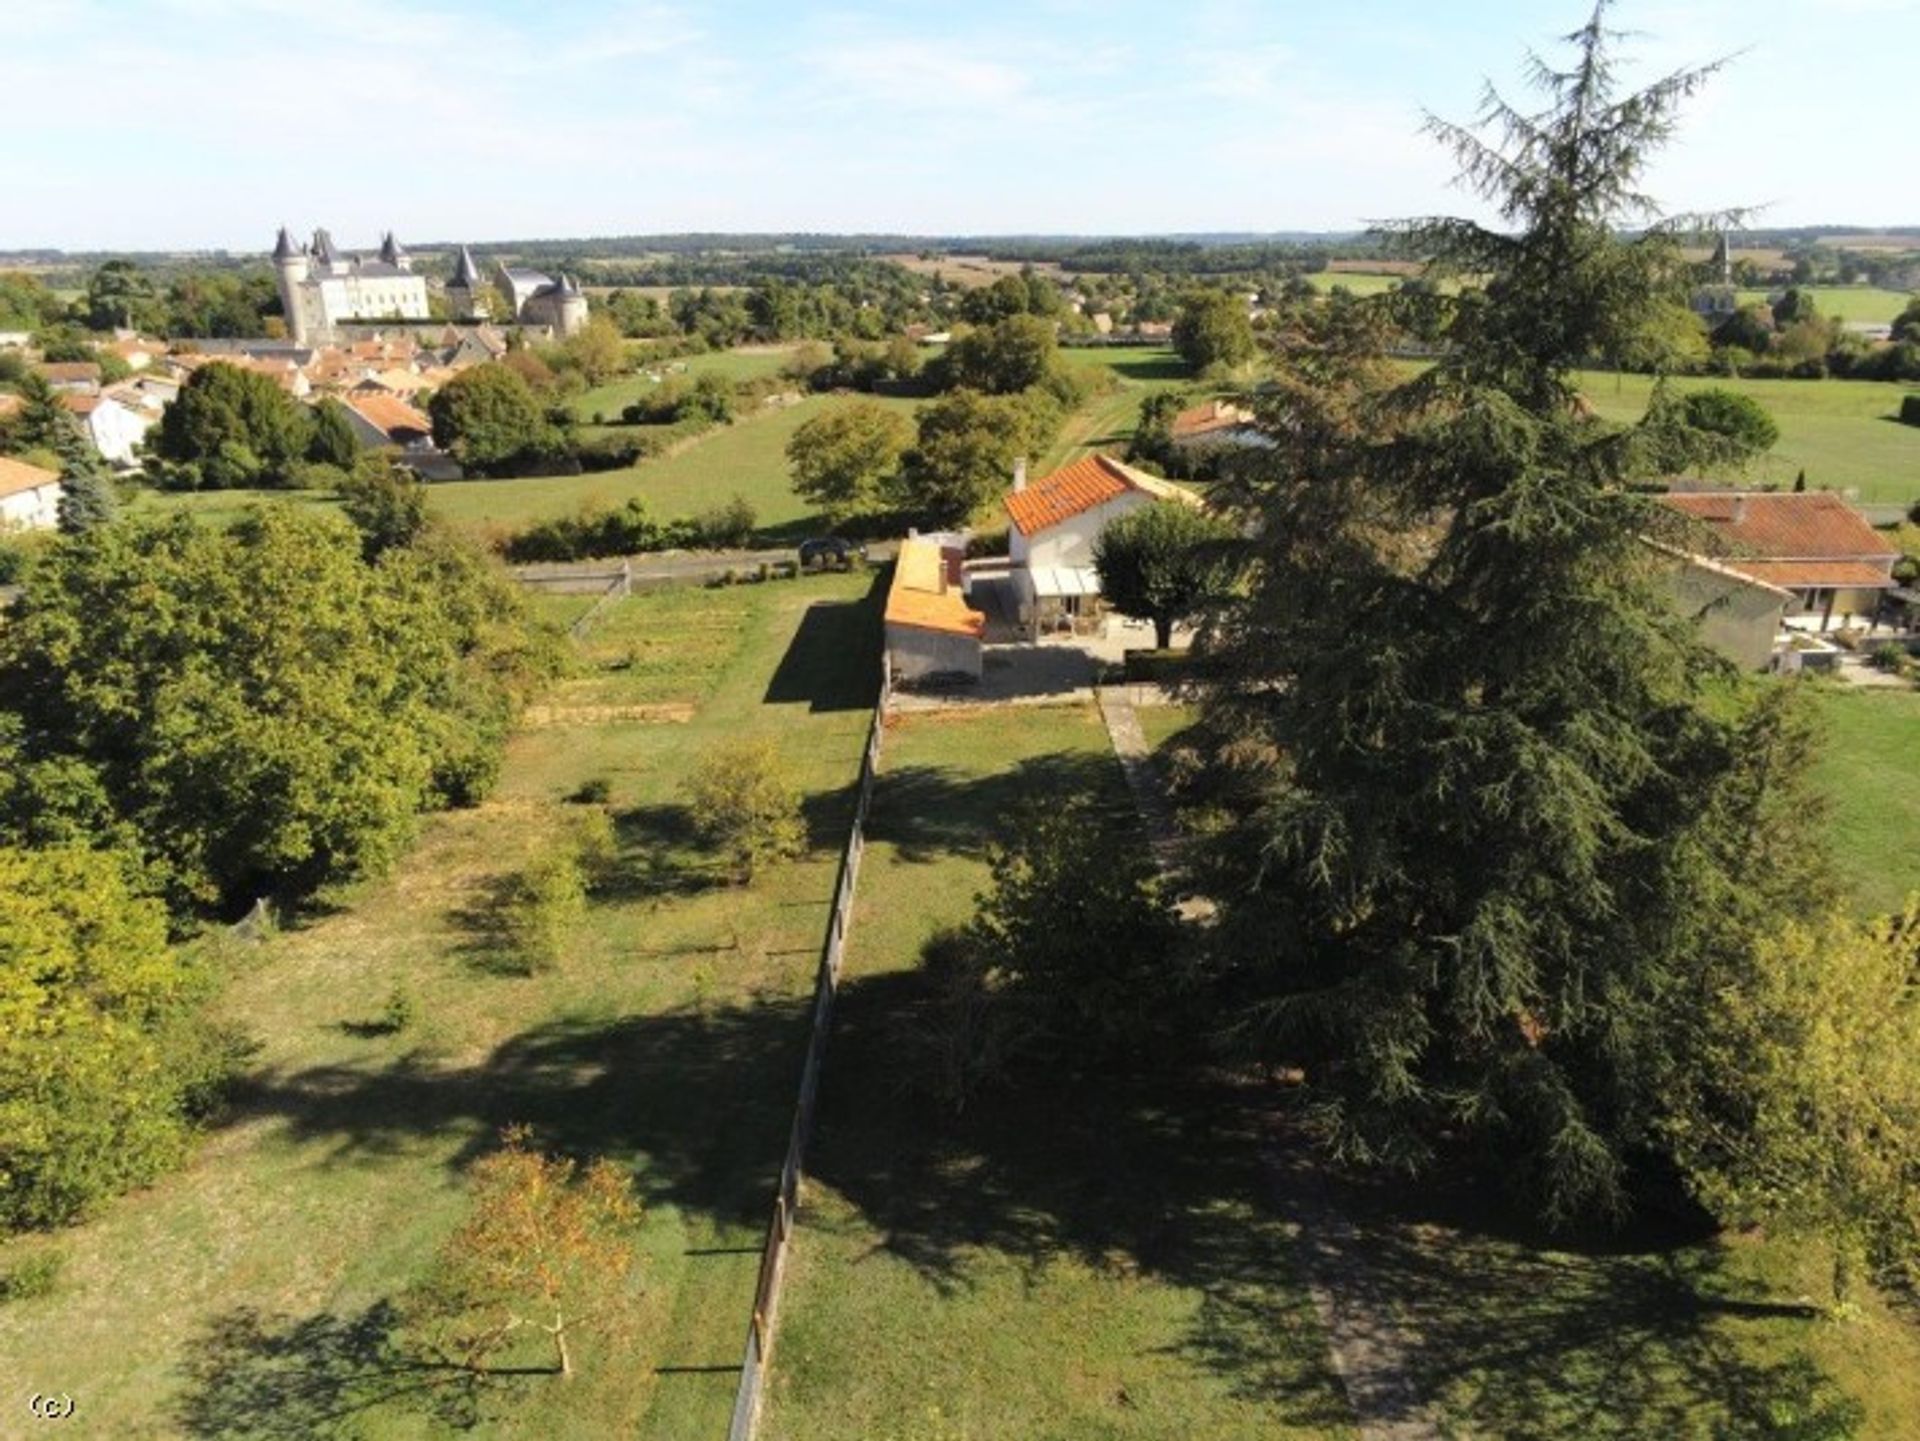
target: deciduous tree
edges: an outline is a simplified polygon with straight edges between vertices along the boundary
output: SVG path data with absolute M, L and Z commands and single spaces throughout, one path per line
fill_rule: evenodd
M 892 484 L 914 439 L 914 426 L 905 416 L 874 401 L 857 400 L 838 404 L 800 425 L 785 448 L 795 491 L 822 510 L 834 524 L 884 512 L 898 499 Z
M 1213 287 L 1194 291 L 1184 299 L 1173 327 L 1173 346 L 1197 373 L 1218 365 L 1229 368 L 1246 363 L 1255 353 L 1255 343 L 1247 308 L 1238 296 Z
M 435 442 L 467 465 L 483 471 L 499 469 L 550 444 L 553 437 L 541 405 L 525 379 L 506 363 L 486 363 L 460 372 L 435 392 L 429 404 Z
M 544 1335 L 553 1348 L 554 1370 L 565 1379 L 576 1374 L 570 1336 L 617 1320 L 627 1302 L 626 1281 L 636 1259 L 632 1232 L 641 1210 L 628 1175 L 608 1159 L 597 1159 L 583 1169 L 573 1159 L 539 1154 L 526 1127 L 505 1130 L 502 1145 L 475 1164 L 471 1177 L 473 1212 L 440 1249 L 432 1273 L 412 1299 L 415 1322 L 466 1365 L 480 1371 L 522 1332 Z
M 1223 599 L 1232 579 L 1234 558 L 1228 548 L 1236 533 L 1225 522 L 1198 509 L 1169 500 L 1142 507 L 1108 525 L 1094 541 L 1094 559 L 1104 596 L 1121 614 L 1152 621 L 1158 648 L 1169 647 L 1173 625 L 1190 618 L 1206 603 Z

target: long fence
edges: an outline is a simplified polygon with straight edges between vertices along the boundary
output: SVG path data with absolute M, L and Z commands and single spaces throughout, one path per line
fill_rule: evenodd
M 789 1140 L 758 1274 L 728 1441 L 750 1441 L 758 1421 L 765 1378 L 772 1349 L 787 1255 L 794 1226 L 806 1148 L 812 1131 L 819 1081 L 851 918 L 858 873 L 865 842 L 865 826 L 882 747 L 884 721 L 890 698 L 890 666 L 883 648 L 879 693 L 872 715 L 858 783 L 854 815 L 842 859 L 815 984 L 810 1033 Z

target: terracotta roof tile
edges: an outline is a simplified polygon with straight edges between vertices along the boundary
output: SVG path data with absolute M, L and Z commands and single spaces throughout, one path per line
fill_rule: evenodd
M 1670 507 L 1711 526 L 1733 554 L 1776 559 L 1878 558 L 1895 556 L 1893 545 L 1841 498 L 1830 493 L 1752 493 L 1704 492 L 1669 494 L 1661 498 Z
M 968 606 L 957 585 L 960 553 L 947 551 L 932 538 L 914 537 L 901 543 L 885 611 L 885 622 L 979 638 L 984 634 L 985 616 Z
M 1126 493 L 1130 488 L 1121 467 L 1106 456 L 1094 453 L 1073 462 L 1006 496 L 1005 506 L 1013 526 L 1028 536 L 1096 508 Z
M 57 482 L 59 478 L 58 474 L 8 457 L 0 456 L 0 499 L 36 489 Z
M 399 432 L 414 432 L 420 435 L 431 434 L 431 422 L 421 412 L 398 397 L 382 392 L 355 392 L 344 401 L 367 422 L 392 438 Z
M 1203 504 L 1199 496 L 1184 487 L 1129 467 L 1109 456 L 1094 452 L 1005 497 L 1005 507 L 1014 526 L 1024 535 L 1030 536 L 1106 503 L 1132 490 L 1159 500 L 1170 500 L 1198 507 Z
M 49 381 L 58 382 L 89 381 L 98 382 L 102 374 L 100 365 L 95 362 L 45 362 L 38 368 Z

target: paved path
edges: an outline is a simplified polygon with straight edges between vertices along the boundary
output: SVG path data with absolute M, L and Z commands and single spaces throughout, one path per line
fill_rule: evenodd
M 1180 839 L 1152 754 L 1127 691 L 1123 686 L 1099 686 L 1097 692 L 1099 708 L 1157 864 L 1164 874 L 1177 871 L 1180 859 Z
M 1276 1202 L 1295 1224 L 1297 1258 L 1363 1441 L 1442 1441 L 1406 1359 L 1413 1340 L 1394 1314 L 1392 1299 L 1365 1265 L 1365 1241 L 1329 1194 L 1322 1178 L 1296 1148 L 1276 1153 L 1272 1166 Z M 1181 840 L 1158 771 L 1126 687 L 1102 686 L 1096 690 L 1101 713 L 1161 874 L 1177 876 L 1181 862 Z M 1202 921 L 1214 911 L 1206 898 L 1189 898 L 1182 903 L 1182 914 Z

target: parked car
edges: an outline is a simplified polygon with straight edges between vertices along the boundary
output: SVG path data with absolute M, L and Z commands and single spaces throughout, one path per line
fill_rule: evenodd
M 865 561 L 865 548 L 840 537 L 812 537 L 798 546 L 799 564 L 803 570 L 835 569 L 850 570 L 856 561 Z

